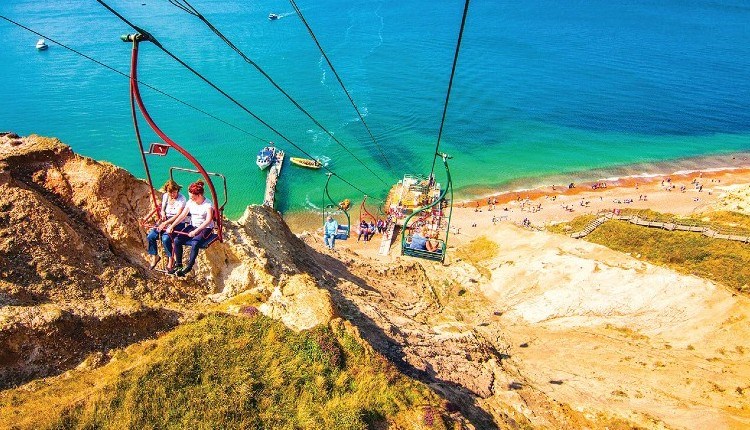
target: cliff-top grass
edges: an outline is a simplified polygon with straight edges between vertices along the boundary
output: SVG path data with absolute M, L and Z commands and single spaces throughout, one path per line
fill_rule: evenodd
M 35 382 L 0 394 L 0 428 L 87 429 L 154 428 L 171 429 L 186 428 L 363 429 L 390 426 L 397 428 L 445 428 L 442 400 L 422 384 L 404 376 L 341 323 L 298 333 L 265 316 L 241 317 L 214 313 L 194 322 L 185 324 L 155 340 L 145 342 L 115 353 L 110 363 L 97 369 L 72 371 L 63 376 Z
M 587 236 L 585 240 L 603 245 L 615 250 L 627 253 L 655 264 L 666 266 L 681 273 L 702 277 L 724 285 L 736 291 L 750 293 L 750 273 L 747 269 L 750 265 L 750 245 L 740 242 L 710 238 L 696 232 L 670 231 L 633 225 L 625 221 L 608 221 L 600 226 Z M 670 215 L 649 211 L 647 219 L 668 222 L 694 223 L 720 231 L 730 230 L 735 234 L 750 233 L 750 216 L 734 212 L 715 212 L 677 219 Z M 578 220 L 575 225 L 579 226 L 583 223 Z M 570 232 L 579 230 L 570 228 Z

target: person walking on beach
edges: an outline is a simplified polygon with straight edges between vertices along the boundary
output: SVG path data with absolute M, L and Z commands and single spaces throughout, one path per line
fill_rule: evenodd
M 324 242 L 326 246 L 330 249 L 334 249 L 335 241 L 335 236 L 338 229 L 338 223 L 329 215 L 326 220 L 324 224 Z
M 357 241 L 358 243 L 363 237 L 366 242 L 368 240 L 369 226 L 367 222 L 364 219 L 360 221 L 359 227 L 359 231 Z

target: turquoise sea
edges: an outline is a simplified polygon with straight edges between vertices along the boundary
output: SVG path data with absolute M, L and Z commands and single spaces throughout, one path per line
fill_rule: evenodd
M 725 164 L 729 154 L 750 151 L 750 4 L 745 0 L 524 1 L 472 0 L 470 7 L 440 149 L 452 155 L 451 170 L 460 199 L 498 190 L 613 176 L 674 171 L 681 167 Z M 164 0 L 110 0 L 109 4 L 132 22 L 154 34 L 166 48 L 187 62 L 310 154 L 323 158 L 336 174 L 355 184 L 375 200 L 384 198 L 390 184 L 405 175 L 430 172 L 464 1 L 454 0 L 425 1 L 301 0 L 297 3 L 342 78 L 376 138 L 373 143 L 289 2 L 279 1 L 194 0 L 193 5 L 339 139 L 346 150 L 302 114 L 261 75 L 195 18 Z M 38 36 L 0 19 L 0 130 L 56 136 L 82 154 L 121 165 L 140 177 L 145 177 L 134 140 L 126 78 L 51 43 L 47 52 L 34 49 Z M 228 176 L 230 199 L 226 215 L 236 219 L 248 204 L 261 203 L 265 176 L 254 164 L 256 152 L 270 140 L 293 156 L 303 155 L 152 45 L 141 45 L 139 79 L 245 130 L 240 131 L 144 87 L 141 92 L 152 115 L 164 131 L 199 158 L 206 168 Z M 94 0 L 0 1 L 0 14 L 27 26 L 128 74 L 131 45 L 120 41 L 119 35 L 133 31 Z M 283 213 L 321 206 L 325 173 L 284 166 L 278 197 Z M 150 158 L 157 183 L 163 182 L 171 165 L 187 166 L 176 154 L 162 159 Z M 334 199 L 360 200 L 362 195 L 334 177 L 329 188 Z M 282 17 L 272 22 L 266 18 L 271 11 Z M 147 143 L 157 140 L 152 133 L 145 133 Z

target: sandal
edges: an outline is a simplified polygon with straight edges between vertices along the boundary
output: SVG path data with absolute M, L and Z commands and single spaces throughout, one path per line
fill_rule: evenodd
M 154 261 L 150 266 L 150 270 L 154 270 L 158 263 L 160 262 L 161 258 L 161 257 L 157 255 Z

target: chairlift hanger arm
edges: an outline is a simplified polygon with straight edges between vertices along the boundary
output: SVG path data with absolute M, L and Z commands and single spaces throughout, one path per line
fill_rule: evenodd
M 210 172 L 205 172 L 209 175 L 219 177 L 222 179 L 224 192 L 224 202 L 220 205 L 219 209 L 222 213 L 225 206 L 228 202 L 227 183 L 226 177 L 220 173 Z M 174 179 L 173 175 L 173 171 L 181 171 L 200 174 L 200 170 L 177 167 L 170 167 L 170 178 Z
M 120 38 L 126 42 L 131 41 L 133 46 L 131 61 L 131 75 L 130 79 L 131 87 L 131 94 L 144 118 L 151 128 L 162 140 L 181 154 L 189 161 L 193 164 L 201 175 L 205 179 L 214 202 L 218 202 L 217 194 L 212 181 L 208 173 L 196 158 L 175 142 L 161 130 L 151 117 L 146 108 L 142 100 L 138 86 L 137 71 L 138 46 L 141 41 L 156 41 L 147 33 L 140 33 L 133 35 L 125 35 Z M 223 239 L 223 225 L 219 207 L 214 207 L 218 237 L 221 242 Z
M 348 238 L 350 233 L 351 227 L 351 223 L 350 216 L 347 210 L 336 203 L 332 198 L 328 190 L 330 180 L 335 174 L 330 172 L 326 174 L 327 178 L 324 190 L 324 195 L 323 214 L 324 222 L 326 222 L 326 209 L 330 209 L 337 208 L 343 212 L 346 217 L 347 222 L 346 231 L 346 238 Z M 325 201 L 326 197 L 330 203 L 326 203 Z

